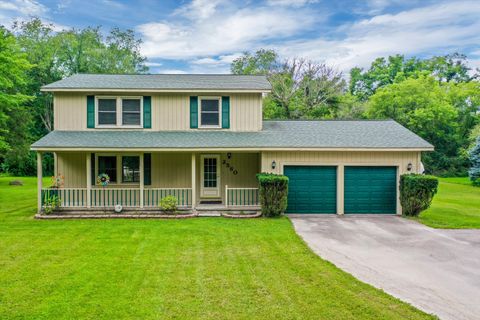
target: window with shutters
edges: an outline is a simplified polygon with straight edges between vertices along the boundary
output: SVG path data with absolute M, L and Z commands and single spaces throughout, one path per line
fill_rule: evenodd
M 127 183 L 140 182 L 140 157 L 138 156 L 123 156 L 122 159 L 122 182 Z
M 115 126 L 117 124 L 116 99 L 114 98 L 100 98 L 97 100 L 98 110 L 98 125 L 111 125 Z
M 143 126 L 143 101 L 142 97 L 124 97 L 96 96 L 96 108 L 97 120 L 96 127 L 103 128 L 139 128 Z
M 221 128 L 221 116 L 222 112 L 221 107 L 221 97 L 199 97 L 199 128 Z
M 91 166 L 96 169 L 94 171 L 95 176 L 93 181 L 97 184 L 96 178 L 101 174 L 104 173 L 109 176 L 111 184 L 140 184 L 140 155 L 136 154 L 119 154 L 97 153 L 94 156 L 95 163 Z M 144 154 L 144 169 L 150 180 L 151 160 L 149 154 Z M 149 161 L 145 161 L 146 158 Z
M 101 174 L 106 174 L 108 175 L 110 179 L 110 183 L 116 183 L 117 181 L 117 157 L 115 156 L 98 156 L 98 166 L 97 176 Z

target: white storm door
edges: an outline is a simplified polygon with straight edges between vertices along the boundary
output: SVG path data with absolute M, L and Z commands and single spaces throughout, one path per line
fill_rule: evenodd
M 208 198 L 220 198 L 220 155 L 201 155 L 201 197 Z

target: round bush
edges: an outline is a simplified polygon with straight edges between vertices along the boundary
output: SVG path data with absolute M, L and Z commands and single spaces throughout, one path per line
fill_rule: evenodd
M 161 199 L 160 204 L 161 209 L 166 212 L 172 214 L 170 213 L 175 213 L 177 210 L 177 203 L 178 201 L 176 197 L 171 195 L 170 195 Z
M 260 195 L 260 199 L 262 214 L 267 217 L 274 217 L 282 215 L 285 211 L 287 207 L 288 184 L 289 180 L 287 176 L 268 173 L 261 173 L 257 175 L 257 179 L 259 183 Z
M 431 205 L 432 200 L 438 189 L 438 179 L 432 176 L 416 174 L 405 174 L 400 177 L 400 198 L 403 214 L 407 216 L 417 216 Z

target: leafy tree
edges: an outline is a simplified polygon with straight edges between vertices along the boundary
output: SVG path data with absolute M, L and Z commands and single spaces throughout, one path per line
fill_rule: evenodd
M 272 91 L 264 102 L 264 118 L 292 119 L 307 118 L 313 119 L 324 118 L 331 118 L 335 116 L 341 97 L 345 91 L 346 84 L 342 74 L 335 69 L 323 64 L 301 58 L 287 59 L 281 62 L 274 51 L 261 49 L 254 54 L 246 53 L 232 62 L 231 69 L 233 74 L 263 74 L 267 76 L 272 86 Z
M 279 64 L 279 59 L 278 54 L 273 50 L 261 49 L 252 54 L 248 52 L 244 52 L 243 55 L 237 58 L 232 62 L 231 67 L 231 74 L 258 75 L 268 75 L 278 70 Z
M 468 82 L 474 79 L 478 78 L 478 72 L 471 76 L 471 70 L 468 66 L 466 55 L 455 53 L 449 55 L 433 57 L 429 59 L 422 60 L 415 57 L 408 59 L 401 55 L 390 56 L 386 59 L 382 57 L 374 60 L 368 70 L 356 67 L 350 70 L 350 82 L 349 87 L 350 93 L 362 100 L 367 100 L 378 89 L 382 87 L 396 82 L 400 82 L 411 77 L 418 77 L 423 74 L 427 74 L 432 76 L 440 82 Z
M 479 135 L 476 140 L 476 145 L 470 150 L 469 155 L 469 159 L 471 163 L 471 166 L 469 172 L 469 176 L 474 185 L 479 186 L 480 186 L 480 135 Z
M 458 136 L 459 128 L 459 112 L 452 104 L 447 93 L 447 87 L 430 76 L 422 76 L 418 78 L 412 78 L 380 88 L 370 99 L 366 115 L 370 118 L 390 118 L 397 121 L 434 145 L 435 151 L 424 156 L 425 165 L 428 172 L 439 173 L 441 169 L 453 171 L 465 169 L 465 159 L 457 161 L 458 153 L 460 145 Z
M 6 156 L 3 165 L 3 169 L 18 174 L 29 174 L 34 173 L 35 167 L 34 154 L 28 151 L 30 143 L 53 129 L 53 102 L 52 95 L 48 93 L 43 93 L 39 90 L 43 85 L 56 81 L 76 73 L 143 73 L 149 71 L 145 64 L 146 58 L 140 54 L 140 48 L 141 40 L 137 39 L 132 30 L 121 30 L 115 27 L 104 37 L 99 27 L 89 27 L 82 29 L 72 29 L 55 32 L 52 25 L 43 23 L 40 19 L 34 18 L 28 21 L 14 23 L 13 30 L 18 42 L 19 49 L 25 53 L 24 57 L 30 62 L 31 66 L 26 72 L 22 89 L 23 94 L 35 97 L 26 103 L 27 112 L 15 111 L 15 117 L 22 120 L 9 126 L 11 132 L 16 132 L 16 143 Z M 48 156 L 45 162 L 49 163 Z
M 355 96 L 347 92 L 343 95 L 340 98 L 338 106 L 338 109 L 336 113 L 336 118 L 341 119 L 346 119 L 350 120 L 355 119 L 361 119 L 365 118 L 366 104 L 365 102 L 360 100 Z
M 23 93 L 22 90 L 26 86 L 27 80 L 27 72 L 32 66 L 27 60 L 25 54 L 18 45 L 14 36 L 4 28 L 0 26 L 0 159 L 3 159 L 12 146 L 20 142 L 18 138 L 26 133 L 17 129 L 24 127 L 30 118 L 28 113 L 25 109 L 24 105 L 31 97 Z

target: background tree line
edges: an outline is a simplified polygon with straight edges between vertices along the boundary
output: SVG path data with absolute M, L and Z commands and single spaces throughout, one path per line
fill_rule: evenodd
M 347 77 L 331 66 L 301 58 L 281 60 L 274 50 L 260 50 L 254 53 L 245 53 L 231 63 L 231 72 L 235 74 L 266 74 L 272 85 L 272 91 L 264 101 L 264 118 L 269 119 L 393 119 L 414 132 L 435 146 L 435 151 L 423 154 L 423 159 L 427 172 L 442 175 L 466 175 L 469 166 L 468 151 L 480 133 L 480 91 L 479 72 L 469 69 L 467 58 L 463 55 L 457 53 L 444 56 L 438 56 L 427 59 L 409 58 L 399 55 L 375 59 L 368 69 L 353 68 Z
M 272 85 L 272 91 L 264 100 L 264 119 L 394 119 L 434 145 L 436 150 L 425 154 L 423 160 L 428 173 L 447 175 L 465 175 L 469 165 L 468 154 L 480 132 L 480 91 L 479 72 L 469 69 L 467 58 L 459 53 L 425 59 L 409 58 L 399 55 L 375 59 L 368 69 L 354 68 L 347 75 L 328 65 L 303 58 L 281 59 L 274 50 L 262 50 L 252 53 L 245 53 L 231 63 L 231 73 L 236 74 L 265 74 Z M 141 40 L 136 37 L 133 31 L 114 28 L 105 35 L 99 27 L 55 31 L 53 27 L 34 17 L 29 21 L 16 23 L 9 29 L 0 26 L 0 171 L 18 175 L 34 175 L 36 170 L 35 155 L 29 150 L 30 144 L 53 129 L 53 95 L 40 91 L 42 86 L 76 73 L 147 73 L 146 58 L 140 54 Z M 47 158 L 45 162 L 47 172 L 53 168 L 52 159 Z
M 136 38 L 133 31 L 113 28 L 105 37 L 99 27 L 89 27 L 82 29 L 72 29 L 55 32 L 52 25 L 43 23 L 40 19 L 34 18 L 29 21 L 15 23 L 10 30 L 0 25 L 0 171 L 7 172 L 16 175 L 34 175 L 36 171 L 36 163 L 35 154 L 29 150 L 31 143 L 53 130 L 53 96 L 49 93 L 41 92 L 40 88 L 47 84 L 77 73 L 146 73 L 148 69 L 145 64 L 146 58 L 140 54 L 140 40 Z M 47 155 L 45 161 L 46 171 L 52 173 L 53 159 Z

